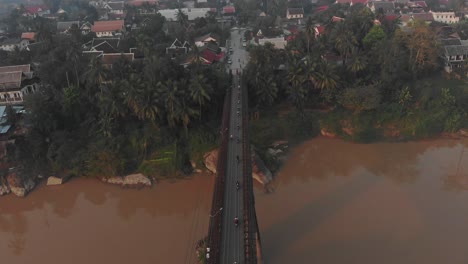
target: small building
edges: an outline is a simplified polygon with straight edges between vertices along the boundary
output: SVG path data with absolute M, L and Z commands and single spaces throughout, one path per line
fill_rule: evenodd
M 50 14 L 50 10 L 47 6 L 43 5 L 36 5 L 34 6 L 26 6 L 25 8 L 26 12 L 25 15 L 28 16 L 32 16 L 32 17 L 48 15 Z
M 1 43 L 0 41 L 0 50 L 8 51 L 12 51 L 16 49 L 14 48 L 20 48 L 20 45 L 21 39 L 17 38 L 6 38 L 8 39 L 4 39 Z
M 189 21 L 193 21 L 197 18 L 204 18 L 210 12 L 216 12 L 216 9 L 208 8 L 183 8 L 179 9 L 163 9 L 158 11 L 162 16 L 166 18 L 167 21 L 177 21 L 177 15 L 179 11 L 179 10 L 183 12 L 187 16 Z
M 434 20 L 442 23 L 449 24 L 458 23 L 460 18 L 456 16 L 454 12 L 431 12 Z
M 80 27 L 81 33 L 84 35 L 89 34 L 91 31 L 92 26 L 90 22 L 87 22 L 83 23 Z
M 375 13 L 379 11 L 380 10 L 382 10 L 384 14 L 394 13 L 395 9 L 395 7 L 394 2 L 381 1 L 377 1 L 369 4 L 372 11 L 373 12 Z
M 286 15 L 287 19 L 302 19 L 304 15 L 304 11 L 303 8 L 288 8 L 287 11 Z
M 70 29 L 71 29 L 73 25 L 76 25 L 79 30 L 80 28 L 80 22 L 78 21 L 65 21 L 63 22 L 57 22 L 57 33 L 62 34 L 68 34 Z
M 121 35 L 122 32 L 125 31 L 124 22 L 123 20 L 111 20 L 107 21 L 98 21 L 94 22 L 94 24 L 91 29 L 91 31 L 95 33 L 97 37 L 109 37 Z
M 92 42 L 91 40 L 91 45 L 88 45 L 90 51 L 101 51 L 105 53 L 118 53 L 118 51 L 120 47 L 120 38 L 93 38 Z
M 27 46 L 33 43 L 35 43 L 36 39 L 36 33 L 34 32 L 24 32 L 23 34 L 22 32 L 19 48 L 22 50 L 27 48 Z
M 279 49 L 283 49 L 286 47 L 287 43 L 287 42 L 283 37 L 279 37 L 277 38 L 268 38 L 258 39 L 259 45 L 266 45 L 264 44 L 269 43 L 273 44 L 274 48 Z
M 218 37 L 215 36 L 211 33 L 210 33 L 203 36 L 195 38 L 195 44 L 197 47 L 201 47 L 207 44 L 207 43 L 214 42 L 217 44 L 218 44 Z
M 170 55 L 172 59 L 178 56 L 179 55 L 187 54 L 189 50 L 190 46 L 188 42 L 186 41 L 183 43 L 182 43 L 176 38 L 172 44 L 168 47 L 166 49 L 166 54 Z
M 111 53 L 107 54 L 104 53 L 101 55 L 101 59 L 103 66 L 110 68 L 112 68 L 112 65 L 117 62 L 121 59 L 126 59 L 131 62 L 134 60 L 134 53 Z
M 39 84 L 33 81 L 33 72 L 31 72 L 29 63 L 25 65 L 8 66 L 0 67 L 0 105 L 13 104 L 22 104 L 24 100 L 24 96 L 31 93 L 37 92 L 39 89 Z
M 108 2 L 105 4 L 105 8 L 108 9 L 108 12 L 113 14 L 117 14 L 121 15 L 124 14 L 124 2 L 122 1 L 114 1 L 116 2 L 110 1 L 112 2 Z
M 358 4 L 367 5 L 368 5 L 368 0 L 336 0 L 335 4 L 349 4 L 350 6 Z
M 466 60 L 468 59 L 468 43 L 459 39 L 443 39 L 439 41 L 443 47 L 444 56 L 443 56 L 445 64 L 444 67 L 445 71 L 450 73 L 455 70 L 462 70 Z
M 224 6 L 222 10 L 222 14 L 225 16 L 234 16 L 236 12 L 236 10 L 234 6 Z

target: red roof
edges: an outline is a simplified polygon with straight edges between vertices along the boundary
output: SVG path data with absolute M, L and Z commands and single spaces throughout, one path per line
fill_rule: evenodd
M 397 19 L 398 17 L 398 15 L 394 15 L 390 14 L 391 15 L 387 15 L 386 14 L 385 19 L 389 21 L 393 21 Z
M 114 31 L 122 30 L 124 26 L 124 21 L 122 20 L 112 20 L 108 21 L 95 21 L 93 26 L 92 27 L 91 31 L 93 32 L 97 32 Z
M 353 5 L 356 4 L 360 4 L 367 5 L 368 1 L 369 0 L 336 0 L 336 3 L 345 4 L 349 4 Z
M 21 39 L 31 40 L 35 40 L 35 37 L 36 33 L 34 32 L 24 32 L 23 34 L 22 32 Z
M 317 26 L 316 29 L 319 35 L 323 33 L 325 30 L 325 26 Z
M 321 6 L 316 8 L 315 11 L 318 12 L 322 12 L 328 9 L 329 6 L 325 5 L 326 6 Z
M 220 61 L 224 56 L 224 54 L 225 53 L 221 52 L 217 54 L 208 49 L 205 49 L 203 52 L 202 57 L 208 61 L 210 62 L 210 64 L 216 61 Z
M 43 5 L 39 5 L 35 6 L 26 6 L 25 9 L 29 14 L 35 14 L 39 12 L 46 11 L 44 10 L 49 10 L 49 8 L 47 6 Z
M 109 53 L 107 54 L 102 54 L 102 64 L 107 64 L 107 65 L 116 63 L 122 56 L 130 61 L 133 61 L 134 59 L 134 53 Z
M 127 2 L 128 5 L 135 6 L 141 6 L 145 3 L 147 3 L 151 5 L 155 5 L 158 4 L 159 1 L 157 0 L 134 0 L 136 1 L 131 1 Z
M 224 6 L 223 9 L 223 14 L 234 14 L 236 11 L 234 6 Z
M 340 18 L 340 17 L 333 16 L 332 19 L 333 22 L 337 22 L 344 21 L 344 18 Z
M 426 8 L 427 6 L 425 1 L 414 1 L 413 3 L 421 7 Z
M 434 19 L 432 13 L 417 13 L 413 14 L 413 16 L 414 21 L 415 20 L 428 21 L 434 21 Z

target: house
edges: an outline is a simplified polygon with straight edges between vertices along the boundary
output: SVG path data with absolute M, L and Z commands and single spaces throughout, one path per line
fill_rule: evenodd
M 335 4 L 348 4 L 352 6 L 353 5 L 359 4 L 368 5 L 368 0 L 336 0 Z
M 89 47 L 90 52 L 91 51 L 101 51 L 105 53 L 116 53 L 119 49 L 120 42 L 120 38 L 93 38 Z
M 112 2 L 108 2 L 105 4 L 105 8 L 108 9 L 108 12 L 114 14 L 123 15 L 124 11 L 124 2 L 122 1 L 118 1 L 114 2 L 110 1 Z
M 25 49 L 28 45 L 34 43 L 36 39 L 36 33 L 34 32 L 25 32 L 21 34 L 21 39 L 19 47 L 21 50 Z
M 432 23 L 430 22 L 434 21 L 434 18 L 432 13 L 415 13 L 411 15 L 412 20 L 415 21 L 423 21 L 427 23 Z
M 171 46 L 166 48 L 166 54 L 171 55 L 172 58 L 174 58 L 179 55 L 186 54 L 188 53 L 190 45 L 186 40 L 184 43 L 182 43 L 176 38 L 172 44 L 171 45 Z
M 120 35 L 125 29 L 123 20 L 110 20 L 108 21 L 95 21 L 93 27 L 92 25 L 91 31 L 95 33 L 97 37 L 110 37 Z
M 68 34 L 69 30 L 71 29 L 73 25 L 76 25 L 79 30 L 80 26 L 80 22 L 78 21 L 65 21 L 63 22 L 57 22 L 57 33 L 62 34 Z
M 16 49 L 15 48 L 20 47 L 20 42 L 22 41 L 18 38 L 7 38 L 0 42 L 0 50 L 8 51 L 12 51 Z
M 458 23 L 460 18 L 456 16 L 454 12 L 431 12 L 434 20 L 442 23 L 449 24 Z
M 86 22 L 84 23 L 80 26 L 81 33 L 84 35 L 85 35 L 91 32 L 92 25 L 90 24 L 92 23 Z
M 372 11 L 372 12 L 376 13 L 377 12 L 380 10 L 382 10 L 384 14 L 393 13 L 394 13 L 395 9 L 395 7 L 394 2 L 380 1 L 376 2 L 374 2 L 370 3 L 370 7 Z
M 137 0 L 133 1 L 130 1 L 126 3 L 128 5 L 136 8 L 138 13 L 141 15 L 153 15 L 157 13 L 157 9 L 159 2 L 160 1 L 154 0 L 145 0 L 139 1 L 141 0 Z
M 19 104 L 23 103 L 25 95 L 36 92 L 38 91 L 40 87 L 38 83 L 33 80 L 33 72 L 31 72 L 29 64 L 24 65 L 8 66 L 0 67 L 0 105 L 13 104 Z
M 217 43 L 218 37 L 215 36 L 211 33 L 210 33 L 203 36 L 195 38 L 195 44 L 197 47 L 201 47 L 207 44 L 208 43 L 213 42 Z
M 446 72 L 451 72 L 458 69 L 463 69 L 465 62 L 468 58 L 468 43 L 459 39 L 443 39 L 439 41 L 443 47 L 444 56 L 443 56 L 445 63 L 444 68 Z
M 117 62 L 121 59 L 123 58 L 126 59 L 131 62 L 134 60 L 134 54 L 132 53 L 115 53 L 105 54 L 105 53 L 100 56 L 103 66 L 110 68 L 112 68 L 112 65 Z
M 26 6 L 25 8 L 26 12 L 25 15 L 28 16 L 36 17 L 37 16 L 42 16 L 50 14 L 50 10 L 47 6 L 43 5 L 36 5 L 34 6 Z
M 234 6 L 224 6 L 221 13 L 226 16 L 234 16 L 236 12 L 236 10 Z
M 128 1 L 126 4 L 130 6 L 138 7 L 142 7 L 144 5 L 157 6 L 159 2 L 158 0 L 131 0 L 133 1 Z
M 302 19 L 304 15 L 304 11 L 303 8 L 288 8 L 287 11 L 286 15 L 287 19 Z
M 279 49 L 283 49 L 286 47 L 287 43 L 287 42 L 283 37 L 279 37 L 277 38 L 267 38 L 259 39 L 259 45 L 266 45 L 264 44 L 269 43 L 273 44 L 274 48 Z
M 197 18 L 204 18 L 210 12 L 216 12 L 216 9 L 208 8 L 181 8 L 180 10 L 186 15 L 187 15 L 189 21 L 193 21 Z M 166 18 L 167 21 L 177 21 L 177 15 L 179 11 L 179 9 L 163 9 L 158 11 L 162 16 Z

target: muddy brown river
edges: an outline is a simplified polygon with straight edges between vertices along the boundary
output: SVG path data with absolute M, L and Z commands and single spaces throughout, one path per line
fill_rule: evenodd
M 438 140 L 418 142 L 361 145 L 323 138 L 315 138 L 293 149 L 288 160 L 271 185 L 275 192 L 268 194 L 256 189 L 256 203 L 264 256 L 268 264 L 302 263 L 343 264 L 364 264 L 368 263 L 391 264 L 442 264 L 467 264 L 468 258 L 468 140 Z M 24 199 L 11 196 L 0 197 L 0 263 L 16 264 L 43 263 L 52 264 L 151 263 L 180 264 L 196 262 L 193 250 L 195 242 L 205 234 L 208 226 L 213 180 L 212 175 L 197 175 L 191 179 L 160 183 L 151 189 L 133 190 L 107 185 L 91 179 L 74 179 L 62 186 L 40 186 Z

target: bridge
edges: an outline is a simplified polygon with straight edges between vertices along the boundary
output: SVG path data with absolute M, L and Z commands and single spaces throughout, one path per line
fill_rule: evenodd
M 242 47 L 242 31 L 231 31 L 231 41 L 226 45 L 232 49 L 231 56 L 232 87 L 228 91 L 225 98 L 222 123 L 221 127 L 222 139 L 218 155 L 217 176 L 215 181 L 209 227 L 208 233 L 206 263 L 213 264 L 245 264 L 262 263 L 259 228 L 256 217 L 251 164 L 251 152 L 248 131 L 248 107 L 247 90 L 242 84 L 241 74 L 243 65 L 247 62 L 247 53 Z M 236 188 L 236 182 L 240 183 L 240 189 Z M 234 218 L 238 218 L 238 226 L 234 222 Z

